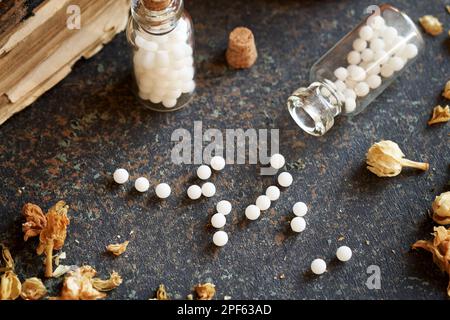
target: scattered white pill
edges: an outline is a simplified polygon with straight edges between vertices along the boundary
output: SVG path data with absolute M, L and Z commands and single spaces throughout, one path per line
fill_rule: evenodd
M 371 89 L 375 89 L 379 87 L 381 85 L 382 81 L 381 77 L 377 75 L 370 75 L 366 80 L 367 83 Z
M 199 199 L 200 198 L 202 194 L 202 190 L 201 190 L 200 186 L 196 185 L 191 185 L 187 190 L 187 194 L 190 199 L 195 200 Z
M 211 158 L 210 164 L 213 169 L 217 171 L 223 170 L 226 164 L 226 163 L 224 158 L 220 156 L 213 156 L 215 157 Z
M 293 212 L 296 216 L 301 217 L 305 216 L 308 210 L 308 209 L 307 205 L 303 202 L 298 202 L 294 204 L 293 208 Z
M 311 266 L 311 270 L 314 274 L 319 275 L 324 274 L 322 273 L 326 272 L 326 262 L 322 259 L 316 259 L 312 261 Z
M 369 26 L 366 25 L 361 28 L 359 32 L 359 37 L 362 39 L 367 41 L 372 39 L 374 33 L 373 29 Z
M 292 219 L 290 224 L 292 231 L 296 232 L 297 233 L 304 231 L 306 227 L 306 222 L 304 218 L 300 217 L 296 217 Z
M 224 231 L 218 231 L 214 233 L 213 238 L 213 242 L 216 246 L 221 247 L 227 244 L 228 240 L 228 236 L 226 232 Z
M 402 54 L 405 58 L 410 59 L 411 59 L 417 56 L 418 52 L 418 49 L 416 45 L 414 44 L 407 44 L 402 52 Z
M 386 64 L 381 67 L 381 75 L 386 78 L 388 78 L 392 76 L 394 72 L 394 69 L 388 64 Z
M 370 89 L 369 85 L 365 82 L 361 82 L 357 84 L 355 88 L 355 92 L 358 97 L 363 97 L 367 95 L 369 93 Z
M 211 176 L 211 170 L 209 166 L 205 165 L 201 165 L 197 170 L 197 175 L 200 179 L 205 180 L 209 179 Z
M 338 67 L 334 72 L 334 74 L 338 80 L 345 81 L 345 80 L 348 76 L 348 72 L 346 68 L 342 67 Z
M 375 30 L 381 30 L 383 29 L 385 25 L 385 21 L 383 17 L 379 16 L 372 16 L 368 18 L 368 24 Z
M 162 102 L 163 106 L 169 109 L 175 107 L 177 103 L 177 99 L 169 98 L 163 98 Z
M 345 111 L 346 113 L 350 113 L 354 111 L 355 110 L 357 105 L 356 103 L 356 99 L 354 98 L 346 98 L 344 104 L 345 102 Z
M 266 190 L 266 195 L 270 200 L 271 201 L 275 201 L 279 199 L 280 195 L 280 189 L 276 186 L 269 186 Z
M 369 49 L 364 49 L 361 54 L 362 61 L 367 62 L 369 62 L 373 60 L 374 53 L 373 50 Z
M 202 188 L 202 194 L 206 197 L 213 197 L 216 192 L 216 188 L 214 184 L 210 182 L 206 182 L 206 183 L 202 185 L 201 190 Z
M 351 65 L 356 65 L 360 63 L 361 61 L 361 54 L 357 51 L 352 51 L 348 54 L 347 58 L 347 62 Z
M 271 201 L 268 196 L 264 195 L 262 195 L 258 197 L 255 204 L 256 204 L 257 207 L 262 211 L 269 209 L 271 204 Z
M 405 63 L 405 61 L 401 58 L 396 56 L 389 59 L 388 63 L 392 68 L 395 71 L 399 71 L 404 67 Z
M 228 215 L 231 211 L 232 210 L 232 206 L 230 202 L 226 200 L 222 200 L 217 203 L 216 208 L 218 212 L 224 215 Z
M 171 193 L 171 189 L 169 185 L 166 183 L 161 183 L 157 185 L 155 189 L 155 192 L 158 198 L 164 199 L 169 197 Z
M 350 77 L 351 79 L 358 82 L 364 80 L 366 77 L 366 72 L 362 67 L 356 66 L 351 66 L 349 67 Z
M 135 189 L 140 192 L 146 192 L 149 188 L 150 185 L 148 179 L 144 177 L 139 177 L 135 182 Z
M 338 248 L 336 252 L 336 256 L 340 261 L 345 262 L 350 260 L 352 256 L 352 251 L 349 247 L 345 246 L 342 246 Z
M 127 182 L 129 177 L 129 174 L 127 170 L 122 168 L 120 168 L 116 170 L 115 171 L 113 174 L 113 178 L 115 182 L 119 184 L 123 184 Z
M 260 209 L 255 205 L 250 205 L 246 208 L 245 212 L 245 216 L 246 214 L 247 219 L 252 220 L 256 220 L 259 218 L 260 214 Z
M 283 187 L 288 187 L 292 184 L 293 180 L 293 178 L 291 174 L 287 172 L 282 172 L 278 177 L 278 183 Z
M 226 222 L 226 220 L 225 216 L 221 213 L 215 213 L 211 218 L 211 225 L 215 228 L 219 229 L 225 226 Z
M 353 43 L 353 49 L 356 51 L 360 52 L 367 48 L 367 42 L 364 40 L 360 38 L 357 38 Z
M 271 167 L 278 170 L 278 169 L 282 168 L 285 164 L 285 159 L 283 155 L 279 154 L 273 154 L 270 159 L 270 163 Z

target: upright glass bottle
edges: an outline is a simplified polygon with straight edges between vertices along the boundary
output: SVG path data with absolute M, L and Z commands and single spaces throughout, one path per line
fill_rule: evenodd
M 194 45 L 193 26 L 190 17 L 183 7 L 183 0 L 133 0 L 127 30 L 127 38 L 133 49 L 133 60 L 135 87 L 140 100 L 144 106 L 155 111 L 167 112 L 179 109 L 186 105 L 192 97 L 195 89 L 194 71 L 194 58 L 193 53 Z
M 288 109 L 295 122 L 306 132 L 313 135 L 320 136 L 324 134 L 333 126 L 335 117 L 340 114 L 349 115 L 355 115 L 359 113 L 388 87 L 396 77 L 416 59 L 424 47 L 424 42 L 420 32 L 412 20 L 404 13 L 389 5 L 385 4 L 377 7 L 373 14 L 365 19 L 313 65 L 310 74 L 311 86 L 297 89 L 288 99 Z

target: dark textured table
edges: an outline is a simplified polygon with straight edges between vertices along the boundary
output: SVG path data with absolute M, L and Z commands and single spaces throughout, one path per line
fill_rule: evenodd
M 197 93 L 190 106 L 175 113 L 162 114 L 150 112 L 139 107 L 131 92 L 130 55 L 123 33 L 91 60 L 77 63 L 72 74 L 31 106 L 0 127 L 0 241 L 11 247 L 20 277 L 43 276 L 42 258 L 35 255 L 36 239 L 23 243 L 21 229 L 21 208 L 25 202 L 34 202 L 46 209 L 61 198 L 69 202 L 71 222 L 64 251 L 68 254 L 64 264 L 91 264 L 104 276 L 114 269 L 123 276 L 125 282 L 108 296 L 113 299 L 148 299 L 160 283 L 165 284 L 172 298 L 185 298 L 195 283 L 210 281 L 217 285 L 217 298 L 326 299 L 446 299 L 447 277 L 432 263 L 431 254 L 410 251 L 410 245 L 418 239 L 429 238 L 433 224 L 427 213 L 435 196 L 448 189 L 449 173 L 448 124 L 429 128 L 426 123 L 435 104 L 445 102 L 439 97 L 450 71 L 449 39 L 445 34 L 435 38 L 425 36 L 427 48 L 423 56 L 360 115 L 352 119 L 342 118 L 326 136 L 318 138 L 305 135 L 292 121 L 285 107 L 287 96 L 299 86 L 307 83 L 309 69 L 316 60 L 360 20 L 365 8 L 374 1 L 219 1 L 188 1 L 186 6 L 195 21 L 196 39 Z M 259 167 L 254 165 L 231 165 L 213 178 L 218 188 L 216 197 L 193 202 L 186 200 L 185 190 L 194 180 L 196 165 L 174 165 L 171 161 L 171 133 L 177 128 L 193 130 L 193 120 L 202 120 L 204 128 L 280 128 L 280 150 L 292 166 L 293 184 L 261 219 L 252 223 L 245 222 L 243 210 L 277 178 L 259 176 Z M 380 139 L 397 141 L 409 159 L 430 161 L 431 169 L 425 173 L 406 170 L 399 177 L 379 179 L 364 168 L 365 152 L 371 144 Z M 254 31 L 259 52 L 257 64 L 248 71 L 232 71 L 225 65 L 224 56 L 229 31 L 241 24 Z M 168 181 L 173 188 L 173 195 L 166 201 L 156 201 L 152 192 L 137 195 L 131 182 L 122 187 L 114 184 L 110 176 L 117 167 L 126 167 L 134 179 L 141 175 L 147 176 L 153 186 L 159 181 Z M 225 228 L 230 237 L 229 243 L 219 251 L 211 245 L 213 231 L 207 224 L 219 199 L 230 199 L 234 209 Z M 405 1 L 392 2 L 416 20 L 424 14 L 435 14 L 449 27 L 450 19 L 443 0 Z M 288 231 L 292 203 L 302 200 L 308 204 L 307 229 L 297 236 Z M 381 271 L 381 290 L 371 290 L 366 287 L 367 267 L 377 264 Z M 122 257 L 113 258 L 105 253 L 105 245 L 130 239 L 129 249 Z M 319 278 L 309 273 L 310 261 L 320 256 L 328 262 L 328 272 Z M 335 262 L 335 249 L 345 243 L 355 252 L 353 259 L 346 264 Z M 46 280 L 52 294 L 57 294 L 61 279 Z

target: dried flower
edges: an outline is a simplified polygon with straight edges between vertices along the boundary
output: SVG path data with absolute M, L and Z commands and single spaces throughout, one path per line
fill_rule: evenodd
M 47 224 L 40 234 L 40 243 L 37 249 L 37 254 L 40 255 L 44 252 L 46 256 L 45 267 L 46 265 L 45 274 L 46 277 L 52 277 L 53 271 L 53 267 L 52 263 L 53 257 L 53 250 L 60 250 L 64 244 L 67 233 L 67 225 L 69 224 L 69 220 L 67 216 L 68 207 L 64 201 L 59 201 L 49 211 L 46 216 L 47 220 Z
M 107 251 L 108 251 L 116 256 L 119 256 L 125 252 L 129 243 L 129 241 L 124 241 L 126 242 L 115 244 L 111 244 L 106 247 Z
M 204 284 L 198 284 L 194 289 L 197 295 L 198 300 L 212 300 L 216 292 L 215 285 L 211 283 L 206 283 Z
M 391 177 L 399 175 L 403 167 L 411 167 L 426 171 L 429 169 L 429 164 L 416 162 L 404 158 L 404 155 L 396 143 L 388 140 L 381 141 L 371 146 L 366 156 L 367 169 L 373 173 L 380 177 Z
M 54 271 L 52 275 L 52 277 L 57 278 L 65 274 L 70 271 L 74 271 L 79 268 L 77 267 L 79 266 L 71 265 L 72 266 L 66 265 L 58 265 L 56 269 Z
M 450 5 L 447 5 L 446 8 L 448 13 L 450 13 Z
M 433 109 L 433 113 L 431 118 L 428 122 L 428 125 L 434 125 L 432 124 L 442 123 L 446 122 L 450 120 L 450 107 L 448 106 L 447 106 L 444 108 L 439 105 Z
M 14 261 L 10 252 L 8 248 L 2 245 L 0 245 L 2 248 L 2 257 L 6 266 L 0 270 L 0 272 L 4 272 L 0 279 L 0 300 L 13 300 L 17 299 L 20 294 L 21 290 L 21 283 L 14 271 Z
M 106 294 L 99 291 L 93 287 L 92 281 L 96 273 L 95 269 L 89 266 L 83 266 L 74 271 L 69 272 L 67 276 L 65 277 L 62 290 L 61 292 L 61 296 L 55 299 L 68 300 L 95 300 L 105 298 Z
M 446 98 L 446 99 L 450 99 L 450 79 L 446 84 L 444 88 L 444 90 L 442 94 L 442 96 Z M 450 32 L 449 30 L 449 34 L 450 36 Z
M 92 280 L 92 284 L 95 289 L 99 291 L 104 292 L 110 291 L 116 288 L 122 283 L 122 279 L 120 275 L 116 272 L 114 270 L 111 274 L 109 279 L 103 280 L 99 278 L 93 278 Z
M 43 283 L 39 278 L 34 277 L 25 280 L 22 285 L 21 295 L 22 299 L 27 300 L 38 300 L 44 297 L 47 293 L 46 287 Z
M 188 294 L 186 298 L 188 300 L 193 300 L 193 294 Z
M 422 26 L 427 33 L 433 36 L 437 36 L 443 32 L 443 26 L 439 20 L 435 17 L 431 15 L 425 15 L 419 19 L 419 21 Z
M 445 229 L 445 227 L 440 226 L 434 228 L 434 240 L 430 241 L 420 240 L 415 243 L 412 247 L 414 249 L 422 248 L 432 253 L 434 263 L 444 272 L 450 275 L 450 229 Z M 447 293 L 450 297 L 450 282 L 447 288 Z
M 433 213 L 433 220 L 437 223 L 443 225 L 445 225 L 450 224 L 450 192 L 446 192 L 436 197 L 432 205 Z
M 156 292 L 156 299 L 159 300 L 167 300 L 169 299 L 164 285 L 162 284 L 160 284 Z
M 40 207 L 32 203 L 28 203 L 23 206 L 22 213 L 26 220 L 26 222 L 22 224 L 22 230 L 24 233 L 24 240 L 27 242 L 28 238 L 38 236 L 45 227 L 47 223 L 47 219 L 43 213 Z

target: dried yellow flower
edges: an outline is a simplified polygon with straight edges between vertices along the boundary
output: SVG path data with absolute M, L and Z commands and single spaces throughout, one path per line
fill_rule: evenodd
M 67 233 L 67 225 L 69 224 L 69 220 L 67 216 L 68 207 L 64 201 L 59 201 L 49 211 L 46 216 L 47 224 L 40 234 L 40 243 L 37 249 L 37 254 L 40 255 L 44 252 L 46 256 L 45 267 L 46 265 L 45 274 L 46 277 L 52 277 L 53 271 L 53 267 L 52 263 L 53 257 L 53 250 L 60 250 L 64 244 Z
M 198 300 L 212 300 L 216 292 L 215 285 L 211 283 L 206 283 L 204 284 L 198 284 L 194 289 L 197 295 Z
M 34 277 L 32 278 L 26 279 L 22 284 L 21 297 L 22 299 L 27 300 L 38 300 L 44 297 L 47 293 L 46 287 L 43 283 L 39 278 Z
M 443 32 L 443 26 L 439 20 L 435 17 L 431 15 L 425 15 L 419 19 L 419 21 L 422 26 L 427 33 L 433 36 L 437 36 Z
M 450 5 L 447 5 L 446 8 L 448 13 L 450 13 Z
M 404 155 L 396 143 L 388 140 L 384 140 L 372 145 L 366 156 L 367 169 L 379 177 L 391 177 L 399 175 L 403 167 L 410 167 L 419 169 L 425 171 L 429 169 L 429 164 L 416 162 L 404 158 Z
M 450 107 L 448 106 L 447 105 L 444 109 L 442 106 L 438 105 L 433 109 L 433 113 L 431 118 L 428 122 L 428 125 L 433 125 L 439 123 L 444 123 L 450 120 Z
M 450 191 L 448 192 L 442 193 L 442 194 L 436 197 L 432 205 L 433 213 L 433 220 L 437 223 L 443 225 L 445 225 L 450 224 Z
M 156 299 L 159 300 L 167 300 L 169 299 L 164 285 L 162 284 L 160 284 L 157 290 L 156 295 Z
M 430 241 L 420 240 L 415 243 L 412 247 L 414 249 L 422 248 L 432 253 L 434 263 L 444 272 L 450 275 L 450 229 L 444 229 L 446 228 L 441 226 L 434 228 L 434 240 Z M 447 295 L 450 296 L 450 281 L 447 288 Z
M 0 272 L 4 272 L 0 279 L 0 300 L 13 300 L 17 299 L 20 294 L 21 290 L 21 283 L 14 271 L 14 261 L 10 252 L 8 248 L 2 245 L 1 244 L 2 250 L 2 257 L 6 266 L 0 270 Z
M 116 272 L 114 270 L 111 274 L 109 279 L 103 280 L 99 278 L 93 278 L 92 280 L 92 284 L 95 289 L 99 291 L 104 292 L 110 291 L 116 288 L 122 283 L 122 279 L 120 275 Z
M 445 86 L 442 95 L 444 97 L 447 99 L 450 99 L 450 81 L 448 81 Z M 450 32 L 449 30 L 449 34 L 450 36 Z
M 95 300 L 105 298 L 106 294 L 101 292 L 94 288 L 92 281 L 96 273 L 95 269 L 89 266 L 83 266 L 74 271 L 68 273 L 64 280 L 63 287 L 61 292 L 61 296 L 54 299 L 69 300 Z
M 125 252 L 129 243 L 129 241 L 124 241 L 126 242 L 115 244 L 111 244 L 106 247 L 107 251 L 115 255 L 115 256 L 119 256 Z
M 46 226 L 47 220 L 40 207 L 32 203 L 28 203 L 23 206 L 22 213 L 26 220 L 26 222 L 22 224 L 22 230 L 24 233 L 24 240 L 27 242 L 28 238 L 38 236 L 41 232 Z

